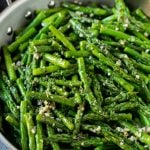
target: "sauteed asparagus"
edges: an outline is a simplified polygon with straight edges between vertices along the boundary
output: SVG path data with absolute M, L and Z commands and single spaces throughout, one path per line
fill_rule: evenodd
M 3 47 L 0 63 L 1 72 L 0 73 L 0 103 L 2 107 L 0 107 L 0 131 L 20 149 L 25 150 L 41 150 L 46 149 L 61 150 L 70 149 L 80 150 L 84 149 L 105 150 L 111 149 L 136 150 L 144 150 L 150 148 L 150 56 L 150 46 L 149 33 L 150 19 L 144 14 L 140 8 L 134 11 L 129 10 L 123 0 L 115 0 L 115 6 L 112 8 L 105 6 L 100 7 L 95 4 L 89 4 L 89 6 L 82 6 L 65 2 L 58 8 L 52 8 L 45 10 L 36 10 L 34 19 L 21 31 L 15 35 L 11 43 Z

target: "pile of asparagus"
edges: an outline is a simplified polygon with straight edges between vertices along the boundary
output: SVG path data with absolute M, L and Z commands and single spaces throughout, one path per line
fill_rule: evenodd
M 150 52 L 150 42 L 149 38 L 150 30 L 150 20 L 139 8 L 132 12 L 125 4 L 123 0 L 115 0 L 115 5 L 112 9 L 106 6 L 98 7 L 97 5 L 83 6 L 64 2 L 60 8 L 52 8 L 45 10 L 36 10 L 34 19 L 21 31 L 15 35 L 13 41 L 8 45 L 3 47 L 3 53 L 0 66 L 1 70 L 0 75 L 0 104 L 1 102 L 0 128 L 1 132 L 12 141 L 15 139 L 14 143 L 19 149 L 26 150 L 39 150 L 48 149 L 59 150 L 70 149 L 80 150 L 84 149 L 105 150 L 111 149 L 136 150 L 145 150 L 150 148 Z

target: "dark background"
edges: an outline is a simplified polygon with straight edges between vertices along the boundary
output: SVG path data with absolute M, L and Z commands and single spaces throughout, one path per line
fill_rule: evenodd
M 0 0 L 0 13 L 6 6 L 7 8 L 7 4 L 6 0 Z
M 0 13 L 2 11 L 8 6 L 6 0 L 0 0 Z M 11 0 L 12 2 L 16 0 Z

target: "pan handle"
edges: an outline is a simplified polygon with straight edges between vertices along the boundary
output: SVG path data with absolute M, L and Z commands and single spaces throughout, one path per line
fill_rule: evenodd
M 12 0 L 6 0 L 8 7 L 12 2 Z
M 0 0 L 0 13 L 2 11 L 12 3 L 12 0 Z

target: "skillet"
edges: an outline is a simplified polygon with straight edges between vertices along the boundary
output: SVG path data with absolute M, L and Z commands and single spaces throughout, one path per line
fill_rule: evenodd
M 14 31 L 19 28 L 26 24 L 29 20 L 28 20 L 24 17 L 25 15 L 28 11 L 32 12 L 36 9 L 45 8 L 47 8 L 49 3 L 55 3 L 55 6 L 59 6 L 62 1 L 76 2 L 80 2 L 79 1 L 79 0 L 51 0 L 18 0 L 12 4 L 0 14 L 0 47 L 11 41 L 12 37 L 12 35 L 7 35 L 8 31 L 11 27 L 12 31 Z M 113 6 L 114 1 L 112 0 L 80 0 L 81 3 L 85 4 L 90 2 L 94 3 L 105 4 L 111 6 Z M 6 149 L 11 150 L 16 150 L 16 149 L 0 132 L 0 143 L 1 141 L 5 146 L 6 144 L 6 147 L 2 147 L 3 149 L 4 150 Z M 136 0 L 136 4 L 135 1 L 135 0 L 131 1 L 126 1 L 131 4 L 129 5 L 133 7 L 137 7 L 140 5 L 139 1 Z M 12 0 L 8 0 L 7 1 L 10 5 L 11 1 Z M 1 143 L 0 144 L 0 150 L 1 148 Z

